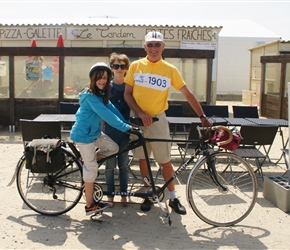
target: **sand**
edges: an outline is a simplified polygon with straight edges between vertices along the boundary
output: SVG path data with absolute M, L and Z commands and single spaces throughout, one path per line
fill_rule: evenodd
M 170 227 L 166 221 L 159 220 L 162 213 L 161 209 L 155 204 L 150 211 L 145 213 L 140 210 L 140 204 L 133 204 L 123 207 L 118 203 L 111 209 L 106 209 L 102 217 L 102 223 L 90 221 L 89 217 L 85 215 L 83 200 L 73 209 L 63 216 L 51 217 L 40 215 L 25 207 L 18 193 L 15 181 L 12 186 L 6 187 L 13 175 L 17 163 L 23 152 L 23 146 L 19 132 L 13 133 L 4 130 L 0 135 L 0 173 L 1 177 L 0 230 L 1 237 L 0 244 L 0 249 L 290 249 L 290 214 L 284 212 L 263 197 L 263 181 L 258 174 L 259 190 L 257 202 L 253 210 L 248 217 L 235 226 L 223 228 L 210 226 L 199 219 L 190 208 L 186 201 L 185 184 L 184 177 L 176 184 L 177 195 L 187 210 L 187 215 L 179 215 L 169 209 L 172 222 Z M 283 158 L 278 165 L 264 165 L 264 176 L 273 176 L 282 175 L 285 171 L 285 164 Z M 276 157 L 280 156 L 281 140 L 277 135 L 271 156 Z M 168 197 L 167 192 L 162 204 L 166 206 L 165 201 Z M 117 201 L 121 199 L 117 197 Z

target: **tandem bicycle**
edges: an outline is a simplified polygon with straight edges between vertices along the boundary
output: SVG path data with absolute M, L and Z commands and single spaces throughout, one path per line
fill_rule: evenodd
M 136 139 L 131 140 L 127 148 L 122 151 L 97 161 L 100 165 L 108 159 L 126 151 L 139 147 L 143 147 L 148 167 L 149 175 L 145 181 L 149 182 L 150 188 L 149 192 L 126 192 L 128 197 L 133 196 L 142 199 L 147 198 L 158 204 L 163 212 L 163 217 L 168 219 L 169 226 L 171 224 L 170 213 L 161 203 L 164 197 L 164 192 L 171 181 L 177 178 L 182 171 L 189 171 L 186 184 L 186 198 L 189 205 L 199 218 L 210 225 L 223 227 L 235 225 L 244 219 L 252 210 L 256 202 L 258 187 L 255 174 L 248 162 L 230 151 L 217 149 L 215 147 L 228 143 L 232 137 L 232 130 L 224 126 L 198 127 L 199 140 L 177 139 L 156 139 L 143 137 L 139 127 L 143 125 L 141 118 L 131 118 L 131 122 L 135 127 L 127 133 L 135 135 Z M 83 196 L 84 188 L 82 176 L 82 161 L 80 153 L 74 143 L 62 141 L 60 149 L 61 161 L 54 161 L 57 166 L 53 171 L 33 171 L 27 168 L 27 156 L 23 155 L 18 162 L 14 176 L 9 185 L 16 179 L 17 188 L 20 195 L 25 204 L 34 211 L 43 215 L 60 215 L 66 213 L 76 206 Z M 154 141 L 183 142 L 197 144 L 193 154 L 174 171 L 174 175 L 160 187 L 155 184 L 145 143 Z M 221 129 L 228 132 L 230 136 L 227 140 L 214 145 L 208 141 L 207 133 L 213 130 Z M 102 186 L 95 182 L 94 189 L 94 198 L 98 201 L 102 199 L 104 195 L 108 195 L 107 191 L 103 190 Z

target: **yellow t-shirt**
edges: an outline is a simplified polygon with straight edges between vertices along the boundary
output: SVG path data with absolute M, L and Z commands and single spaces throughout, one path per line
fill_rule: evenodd
M 145 58 L 132 62 L 126 75 L 125 82 L 129 85 L 133 87 L 133 97 L 140 108 L 147 114 L 153 116 L 161 113 L 168 109 L 168 104 L 167 100 L 168 98 L 170 85 L 171 86 L 178 90 L 183 87 L 185 83 L 181 75 L 175 66 L 163 60 L 162 59 L 155 63 L 152 63 Z

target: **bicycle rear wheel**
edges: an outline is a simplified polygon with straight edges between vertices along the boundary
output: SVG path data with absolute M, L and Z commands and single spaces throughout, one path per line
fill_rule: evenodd
M 83 183 L 82 178 L 82 171 L 81 164 L 75 159 L 74 155 L 64 148 L 62 148 L 63 161 L 61 170 L 55 173 L 33 173 L 27 169 L 26 170 L 25 157 L 21 158 L 17 172 L 17 189 L 22 199 L 27 206 L 36 212 L 46 215 L 59 215 L 69 211 L 78 203 L 82 196 Z
M 258 189 L 257 180 L 254 172 L 249 164 L 245 160 L 234 154 L 229 152 L 216 152 L 211 155 L 211 159 L 215 166 L 217 173 L 218 181 L 227 189 L 224 190 L 217 184 L 213 181 L 211 171 L 208 170 L 207 159 L 204 157 L 199 160 L 191 171 L 188 178 L 186 190 L 187 190 L 187 199 L 192 209 L 199 218 L 210 225 L 219 226 L 231 226 L 241 221 L 250 213 L 254 206 L 256 201 Z

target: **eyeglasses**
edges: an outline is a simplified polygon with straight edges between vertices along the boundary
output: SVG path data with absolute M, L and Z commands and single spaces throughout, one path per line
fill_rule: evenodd
M 116 70 L 120 68 L 123 70 L 124 70 L 128 67 L 127 66 L 126 64 L 113 64 L 112 66 L 114 70 Z
M 157 48 L 161 47 L 162 44 L 160 43 L 146 43 L 146 46 L 150 48 L 153 47 L 157 47 Z

